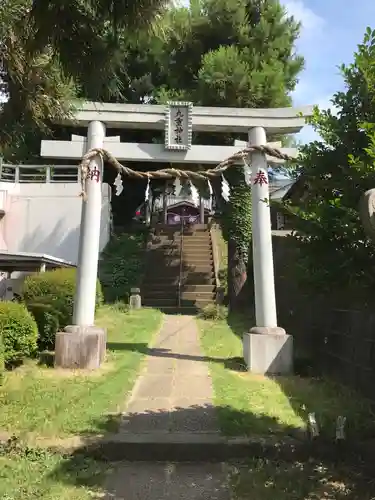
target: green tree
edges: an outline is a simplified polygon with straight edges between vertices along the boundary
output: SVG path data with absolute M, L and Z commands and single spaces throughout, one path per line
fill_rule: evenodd
M 0 111 L 0 147 L 4 153 L 14 157 L 16 151 L 22 155 L 29 149 L 35 149 L 41 131 L 45 134 L 51 130 L 51 122 L 69 115 L 71 103 L 74 98 L 117 100 L 122 99 L 121 84 L 118 74 L 124 59 L 124 33 L 129 29 L 139 28 L 155 20 L 155 16 L 165 5 L 165 0 L 2 0 L 0 4 L 1 92 L 9 98 Z
M 316 109 L 311 122 L 323 140 L 314 142 L 301 148 L 301 154 L 303 167 L 302 180 L 309 187 L 303 201 L 290 208 L 296 216 L 297 233 L 296 237 L 300 248 L 299 275 L 300 279 L 315 291 L 326 292 L 334 290 L 352 290 L 352 297 L 360 289 L 365 291 L 375 286 L 374 273 L 372 272 L 375 255 L 373 244 L 366 237 L 359 215 L 359 201 L 362 194 L 367 190 L 375 186 L 375 36 L 375 32 L 368 28 L 363 43 L 359 45 L 352 64 L 340 67 L 345 85 L 345 90 L 335 94 L 331 102 L 337 110 L 337 114 Z

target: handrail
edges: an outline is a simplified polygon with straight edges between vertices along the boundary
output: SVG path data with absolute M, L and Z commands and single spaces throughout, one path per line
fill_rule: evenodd
M 182 220 L 181 218 L 181 227 L 180 246 L 180 264 L 179 273 L 178 292 L 178 308 L 182 307 L 181 306 L 181 296 L 182 276 L 182 270 L 183 242 L 184 222 L 183 218 Z
M 0 182 L 23 183 L 80 183 L 80 172 L 76 165 L 41 165 L 5 164 L 0 161 Z

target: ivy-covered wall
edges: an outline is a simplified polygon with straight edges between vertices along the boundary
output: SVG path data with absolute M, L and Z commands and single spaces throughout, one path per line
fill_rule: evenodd
M 223 236 L 228 243 L 228 295 L 230 308 L 234 309 L 241 306 L 241 298 L 247 279 L 247 269 L 251 239 L 251 191 L 244 180 L 243 171 L 243 165 L 228 169 L 227 177 L 230 184 L 230 198 L 228 203 L 224 207 L 222 217 Z

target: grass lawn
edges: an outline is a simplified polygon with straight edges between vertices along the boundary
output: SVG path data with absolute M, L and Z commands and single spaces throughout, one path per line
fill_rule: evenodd
M 315 411 L 321 434 L 335 438 L 336 417 L 342 415 L 347 417 L 347 435 L 359 438 L 375 434 L 375 426 L 374 415 L 370 403 L 348 389 L 325 380 L 299 377 L 270 377 L 256 376 L 238 368 L 239 364 L 233 370 L 233 363 L 228 363 L 228 358 L 242 358 L 242 341 L 232 330 L 226 321 L 218 321 L 198 320 L 202 336 L 203 347 L 207 356 L 211 358 L 210 367 L 213 380 L 215 402 L 222 431 L 225 435 L 261 435 L 266 436 L 282 434 L 293 434 L 297 431 L 306 429 L 307 414 Z
M 29 450 L 27 455 L 16 455 L 0 456 L 0 499 L 5 500 L 30 500 L 34 499 L 47 500 L 88 500 L 94 498 L 102 498 L 104 492 L 100 485 L 104 482 L 106 474 L 110 472 L 110 465 L 98 462 L 88 458 L 81 457 L 73 459 L 47 453 L 42 451 L 38 452 Z
M 33 436 L 52 439 L 65 437 L 69 435 L 99 433 L 109 430 L 111 420 L 106 414 L 117 411 L 122 408 L 136 378 L 145 349 L 160 325 L 162 316 L 159 311 L 143 309 L 127 313 L 114 306 L 103 306 L 97 314 L 97 324 L 106 327 L 108 332 L 108 350 L 107 359 L 99 371 L 93 372 L 66 371 L 40 366 L 35 362 L 29 362 L 17 369 L 6 374 L 4 383 L 0 390 L 0 432 L 7 432 L 13 435 L 26 436 L 32 440 Z
M 233 492 L 233 500 L 299 500 L 303 499 L 310 500 L 373 500 L 375 496 L 375 481 L 367 477 L 358 470 L 341 465 L 317 462 L 312 460 L 307 463 L 293 463 L 277 462 L 261 459 L 253 459 L 244 464 L 230 465 L 229 470 L 229 479 Z

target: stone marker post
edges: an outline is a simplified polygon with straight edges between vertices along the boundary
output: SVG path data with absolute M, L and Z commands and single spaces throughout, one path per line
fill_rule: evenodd
M 268 166 L 265 154 L 256 152 L 251 154 L 250 159 L 251 164 L 252 214 L 252 239 L 255 306 L 256 325 L 249 333 L 245 333 L 243 338 L 244 358 L 250 372 L 263 374 L 284 374 L 292 372 L 293 358 L 293 343 L 291 335 L 286 335 L 285 330 L 277 326 L 277 321 L 272 241 L 269 192 Z M 249 131 L 249 145 L 266 145 L 266 134 L 263 127 L 255 127 Z

